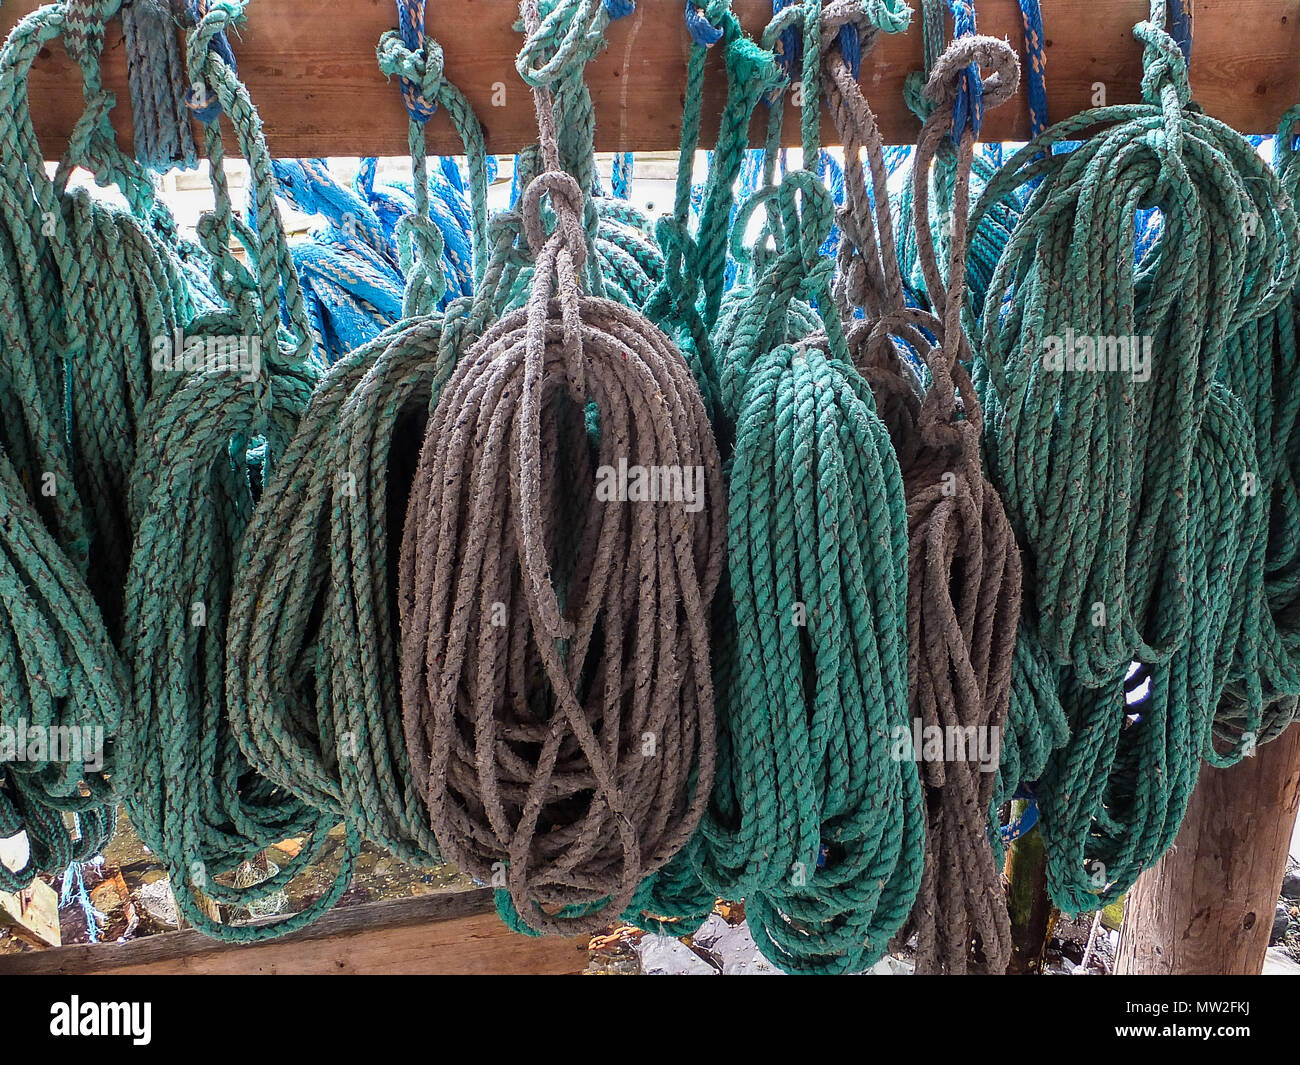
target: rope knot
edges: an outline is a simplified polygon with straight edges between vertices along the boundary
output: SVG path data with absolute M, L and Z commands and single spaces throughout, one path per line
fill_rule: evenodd
M 972 35 L 955 39 L 937 60 L 923 90 L 923 96 L 931 109 L 951 110 L 963 87 L 963 80 L 969 66 L 992 69 L 992 73 L 981 80 L 982 106 L 987 109 L 995 108 L 1013 97 L 1019 85 L 1019 66 L 1014 50 L 1003 40 L 981 35 Z
M 820 51 L 824 58 L 837 44 L 855 79 L 859 76 L 862 53 L 870 51 L 879 32 L 894 33 L 906 31 L 910 25 L 912 10 L 901 0 L 831 0 L 822 10 Z
M 550 171 L 537 176 L 525 189 L 521 202 L 521 211 L 526 239 L 534 256 L 538 255 L 552 235 L 558 235 L 561 245 L 571 254 L 575 269 L 581 269 L 587 261 L 587 242 L 583 224 L 585 201 L 582 191 L 573 177 L 564 171 Z M 553 234 L 547 232 L 542 215 L 542 198 L 547 195 L 556 218 Z
M 835 261 L 827 256 L 819 256 L 817 263 L 805 264 L 805 268 L 800 284 L 800 292 L 803 299 L 807 302 L 820 305 L 825 299 L 825 295 L 829 290 L 835 274 Z
M 418 48 L 409 47 L 399 30 L 389 30 L 382 35 L 376 52 L 380 71 L 389 77 L 396 75 L 400 78 L 403 101 L 412 120 L 419 123 L 426 123 L 436 111 L 437 99 L 444 82 L 445 57 L 441 47 L 433 38 L 423 37 Z
M 598 5 L 568 2 L 541 6 L 550 8 L 538 24 L 524 26 L 527 34 L 523 47 L 516 58 L 516 68 L 522 79 L 533 89 L 553 84 L 562 77 L 580 69 L 606 46 L 604 30 L 612 20 L 630 13 L 634 6 L 629 0 L 610 0 Z
M 1144 102 L 1159 108 L 1164 104 L 1164 89 L 1169 86 L 1174 90 L 1179 108 L 1186 108 L 1192 99 L 1186 57 L 1176 40 L 1164 28 L 1146 20 L 1134 27 L 1134 37 L 1144 44 L 1143 65 L 1144 69 L 1141 87 Z
M 698 246 L 688 229 L 681 221 L 668 215 L 662 215 L 656 222 L 654 231 L 656 240 L 663 253 L 664 271 L 663 280 L 671 306 L 679 312 L 693 307 L 698 284 Z
M 942 398 L 936 403 L 929 402 L 935 393 L 932 389 L 923 400 L 918 425 L 922 441 L 927 447 L 937 451 L 946 451 L 962 455 L 978 454 L 978 437 L 973 435 L 975 428 L 974 423 L 957 418 L 955 412 L 955 401 L 944 403 Z
M 187 11 L 194 24 L 187 46 L 187 66 L 191 84 L 186 90 L 184 98 L 185 106 L 205 125 L 216 121 L 222 113 L 222 106 L 205 73 L 205 67 L 214 57 L 227 65 L 233 74 L 238 66 L 225 32 L 244 17 L 244 0 L 186 0 Z
M 833 223 L 834 205 L 827 187 L 808 170 L 796 170 L 787 174 L 777 192 L 777 199 L 784 229 L 801 261 L 805 284 L 827 282 L 834 271 L 834 260 L 820 254 L 820 249 L 828 237 Z
M 412 213 L 402 217 L 396 225 L 394 232 L 403 271 L 407 278 L 405 303 L 412 313 L 427 314 L 434 310 L 447 289 L 446 275 L 442 262 L 446 241 L 440 228 L 428 217 Z

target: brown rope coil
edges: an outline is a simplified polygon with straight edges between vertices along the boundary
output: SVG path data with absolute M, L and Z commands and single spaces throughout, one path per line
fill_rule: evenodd
M 538 931 L 572 934 L 596 930 L 622 914 L 642 878 L 662 867 L 694 832 L 713 782 L 715 738 L 707 624 L 723 561 L 726 509 L 719 457 L 699 392 L 681 355 L 660 330 L 618 302 L 581 295 L 577 278 L 586 258 L 582 194 L 572 177 L 554 170 L 533 180 L 523 199 L 524 230 L 537 262 L 529 304 L 500 320 L 467 352 L 439 397 L 428 428 L 405 525 L 400 572 L 404 713 L 409 751 L 443 853 L 473 877 L 506 887 L 519 918 Z M 695 478 L 695 497 L 654 502 L 614 498 L 596 489 L 603 475 L 638 468 Z M 547 234 L 540 206 L 548 196 L 556 224 Z
M 1021 560 L 1003 505 L 981 470 L 982 414 L 962 359 L 970 357 L 960 318 L 964 301 L 967 210 L 974 137 L 967 130 L 957 147 L 952 235 L 946 281 L 939 269 L 930 227 L 929 184 L 931 165 L 952 127 L 952 107 L 961 73 L 974 61 L 995 72 L 984 81 L 984 107 L 998 106 L 1016 92 L 1019 65 L 1005 42 L 979 37 L 958 38 L 937 61 L 924 91 L 935 107 L 922 129 L 915 160 L 914 223 L 926 285 L 935 313 L 905 306 L 888 205 L 881 141 L 874 118 L 844 59 L 833 45 L 837 19 L 825 22 L 823 81 L 831 112 L 846 145 L 846 198 L 841 296 L 846 305 L 862 306 L 868 319 L 850 330 L 850 345 L 873 390 L 898 452 L 907 498 L 910 542 L 908 603 L 910 704 L 925 737 L 938 725 L 941 737 L 983 738 L 994 757 L 1009 708 L 1011 668 L 1021 597 Z M 1009 919 L 989 831 L 997 773 L 969 750 L 957 758 L 923 761 L 927 814 L 927 848 L 920 890 L 906 931 L 916 933 L 918 973 L 1004 972 L 1010 957 Z M 914 350 L 929 371 L 928 388 L 900 350 L 899 340 Z M 874 222 L 860 156 L 866 151 L 877 205 Z

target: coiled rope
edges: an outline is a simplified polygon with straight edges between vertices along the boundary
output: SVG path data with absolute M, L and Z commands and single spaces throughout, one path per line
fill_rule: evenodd
M 1043 176 L 1001 260 L 986 301 L 976 380 L 988 417 L 989 464 L 1027 553 L 1045 643 L 1056 662 L 1071 664 L 1085 683 L 1106 683 L 1124 674 L 1136 656 L 1151 662 L 1166 660 L 1186 630 L 1190 604 L 1176 577 L 1187 565 L 1186 478 L 1204 399 L 1226 335 L 1276 305 L 1289 282 L 1285 246 L 1291 216 L 1276 179 L 1243 139 L 1214 119 L 1186 107 L 1190 99 L 1184 61 L 1162 25 L 1164 4 L 1152 4 L 1152 18 L 1134 31 L 1145 47 L 1144 104 L 1097 109 L 1058 124 L 1012 158 L 982 196 L 972 224 L 1009 189 Z M 1065 341 L 1077 337 L 1152 337 L 1154 346 L 1150 380 L 1133 383 L 1129 372 L 1064 372 L 1043 366 L 1049 336 Z M 1163 254 L 1148 257 L 1139 276 L 1133 263 L 1133 209 L 1157 198 L 1164 214 Z M 1069 153 L 1050 155 L 1053 143 L 1084 133 L 1100 122 L 1112 122 Z M 1260 239 L 1247 244 L 1238 219 L 1253 207 L 1262 219 Z M 1047 285 L 1047 279 L 1069 276 L 1076 283 Z M 1012 291 L 1012 307 L 1002 310 L 1002 293 Z
M 406 748 L 399 695 L 396 581 L 388 547 L 398 541 L 427 411 L 449 374 L 467 329 L 482 330 L 487 308 L 472 315 L 468 298 L 456 299 L 444 314 L 435 312 L 444 294 L 442 230 L 426 215 L 415 214 L 397 225 L 416 245 L 405 257 L 417 256 L 402 322 L 334 364 L 317 388 L 280 465 L 279 490 L 254 513 L 244 545 L 230 624 L 228 710 L 244 751 L 261 771 L 323 813 L 345 821 L 355 832 L 420 866 L 440 860 L 422 797 L 428 754 L 421 750 L 415 772 Z M 416 186 L 427 181 L 423 126 L 437 102 L 452 116 L 467 150 L 471 172 L 484 180 L 481 127 L 458 89 L 444 81 L 436 86 L 426 78 L 411 106 L 410 142 Z M 380 64 L 392 72 L 426 64 L 405 54 L 406 41 L 394 30 L 377 47 Z M 439 47 L 425 37 L 417 47 L 427 52 Z
M 1297 353 L 1295 292 L 1269 313 L 1244 326 L 1232 339 L 1220 364 L 1219 377 L 1244 406 L 1254 428 L 1255 460 L 1241 471 L 1241 491 L 1262 496 L 1251 562 L 1245 576 L 1246 614 L 1234 672 L 1215 716 L 1216 747 L 1206 755 L 1216 765 L 1230 764 L 1284 732 L 1300 711 L 1300 544 L 1295 532 L 1300 515 L 1300 489 L 1296 486 L 1300 446 L 1300 357 Z M 1283 116 L 1274 143 L 1275 163 L 1282 185 L 1294 205 L 1300 192 L 1300 166 L 1297 162 L 1294 132 L 1300 120 L 1300 108 L 1292 108 Z M 1248 234 L 1255 232 L 1259 219 L 1249 214 L 1241 220 Z
M 403 701 L 410 750 L 429 751 L 427 799 L 436 836 L 446 856 L 477 879 L 504 884 L 516 915 L 539 932 L 596 930 L 626 909 L 644 877 L 662 867 L 694 831 L 711 788 L 715 754 L 706 614 L 721 571 L 723 498 L 718 458 L 699 393 L 679 353 L 653 325 L 621 304 L 579 292 L 589 249 L 584 231 L 585 198 L 575 178 L 561 171 L 550 84 L 574 75 L 563 42 L 546 44 L 536 1 L 523 7 L 529 42 L 520 58 L 536 96 L 544 172 L 525 187 L 523 227 L 535 259 L 529 303 L 500 320 L 464 355 L 433 409 L 406 521 L 401 566 Z M 648 505 L 597 496 L 596 477 L 619 466 L 701 472 L 691 510 L 680 499 Z M 548 197 L 555 228 L 544 228 L 542 198 Z M 584 426 L 590 404 L 595 440 Z
M 0 300 L 4 341 L 0 364 L 0 476 L 5 496 L 0 634 L 6 667 L 1 674 L 0 721 L 23 749 L 1 752 L 0 818 L 7 836 L 26 829 L 32 857 L 24 869 L 2 873 L 10 887 L 25 887 L 38 868 L 58 875 L 66 864 L 93 856 L 111 836 L 116 815 L 109 801 L 120 760 L 115 741 L 127 699 L 128 673 L 114 643 L 123 628 L 122 593 L 131 546 L 131 515 L 124 496 L 136 454 L 135 433 L 151 388 L 150 355 L 192 311 L 183 267 L 168 251 L 175 230 L 141 169 L 117 152 L 107 117 L 113 99 L 100 82 L 98 63 L 106 22 L 117 6 L 82 2 L 47 6 L 21 20 L 0 51 L 0 214 Z M 47 177 L 29 110 L 26 77 L 40 50 L 60 35 L 81 70 L 86 107 L 53 180 Z M 122 189 L 135 213 L 108 208 L 83 191 L 65 191 L 75 163 L 82 163 Z M 35 730 L 44 734 L 44 749 L 24 742 Z M 71 833 L 63 820 L 65 810 L 75 816 Z
M 892 757 L 891 736 L 906 723 L 906 520 L 898 464 L 866 383 L 851 367 L 828 282 L 834 264 L 818 254 L 832 224 L 830 195 L 810 172 L 792 171 L 751 199 L 737 215 L 730 246 L 752 279 L 732 291 L 711 342 L 718 357 L 718 421 L 735 429 L 730 465 L 728 610 L 715 627 L 720 729 L 718 784 L 690 854 L 706 887 L 727 898 L 743 898 L 758 948 L 781 968 L 798 972 L 852 972 L 866 967 L 882 954 L 910 911 L 921 876 L 924 814 L 916 764 Z M 788 24 L 802 30 L 805 158 L 816 160 L 820 4 L 778 15 L 763 37 L 774 42 Z M 737 240 L 758 208 L 766 209 L 769 247 L 744 253 Z
M 1212 446 L 1200 426 L 1212 405 L 1220 427 L 1229 401 L 1210 395 L 1226 340 L 1252 320 L 1272 311 L 1295 282 L 1294 212 L 1273 175 L 1249 144 L 1219 122 L 1190 107 L 1185 59 L 1163 27 L 1165 4 L 1154 1 L 1150 19 L 1134 29 L 1144 46 L 1144 104 L 1094 109 L 1054 126 L 1011 159 L 979 197 L 971 228 L 1016 187 L 1033 190 L 987 288 L 973 378 L 986 414 L 985 450 L 991 479 L 1000 492 L 1024 552 L 1029 626 L 1055 665 L 1068 668 L 1056 685 L 1072 729 L 1069 743 L 1051 757 L 1039 789 L 1040 825 L 1049 850 L 1049 887 L 1058 906 L 1074 913 L 1118 896 L 1171 840 L 1206 743 L 1204 699 L 1218 702 L 1221 619 L 1233 613 L 1231 588 L 1216 576 L 1207 585 L 1210 597 L 1193 594 L 1211 548 L 1197 538 L 1200 516 L 1191 514 L 1196 474 L 1206 495 L 1201 509 L 1226 530 L 1241 507 L 1240 495 L 1210 495 L 1219 480 L 1195 471 L 1200 454 Z M 1080 338 L 1112 346 L 1117 337 L 1150 352 L 1149 375 L 1134 363 L 1095 363 L 1079 372 L 1044 359 Z M 1163 218 L 1159 241 L 1139 261 L 1136 250 L 1135 214 L 1139 208 L 1158 207 Z M 1125 722 L 1126 682 L 1136 660 L 1144 665 L 1128 684 L 1137 700 L 1148 678 L 1150 698 Z M 1262 220 L 1256 239 L 1246 239 L 1241 217 L 1253 211 Z M 1232 555 L 1232 531 L 1213 546 Z M 1082 138 L 1074 149 L 1053 154 L 1054 146 Z M 1189 646 L 1210 648 L 1188 660 Z
M 242 16 L 243 5 L 225 3 L 208 9 L 188 37 L 188 75 L 216 103 L 205 129 L 205 148 L 211 163 L 216 207 L 198 227 L 228 308 L 198 314 L 187 326 L 186 335 L 225 345 L 257 343 L 261 367 L 205 365 L 196 371 L 169 374 L 145 409 L 138 437 L 152 459 L 132 481 L 131 503 L 138 520 L 126 594 L 126 644 L 135 679 L 121 738 L 123 799 L 140 838 L 166 862 L 179 911 L 209 936 L 237 941 L 265 939 L 304 926 L 334 903 L 348 883 L 359 840 L 349 831 L 336 880 L 311 905 L 270 926 L 228 926 L 211 918 L 204 900 L 246 907 L 277 892 L 320 852 L 333 821 L 255 773 L 244 758 L 226 712 L 226 628 L 241 537 L 259 498 L 275 492 L 275 459 L 284 451 L 318 376 L 299 288 L 272 195 L 272 174 L 256 113 L 233 72 L 210 44 Z M 246 224 L 231 209 L 217 116 L 227 114 L 250 164 L 257 216 Z M 246 888 L 219 880 L 268 846 L 297 834 L 309 837 L 300 854 L 263 882 Z M 282 283 L 294 332 L 281 336 L 278 308 Z M 229 250 L 234 239 L 245 245 L 251 269 L 244 268 Z
M 942 141 L 955 131 L 953 108 L 972 62 L 995 70 L 977 91 L 984 108 L 996 107 L 1014 95 L 1018 83 L 1016 59 L 1004 42 L 971 36 L 960 37 L 936 60 L 924 92 L 932 106 L 915 155 L 914 225 L 922 269 L 936 314 L 905 306 L 885 192 L 883 151 L 872 114 L 831 31 L 858 14 L 851 2 L 829 8 L 823 30 L 823 76 L 832 112 L 845 144 L 853 230 L 861 244 L 841 251 L 843 295 L 869 312 L 864 323 L 852 332 L 851 349 L 886 410 L 907 496 L 910 544 L 908 589 L 909 705 L 923 735 L 958 730 L 972 741 L 981 734 L 995 751 L 1007 716 L 1016 625 L 1020 607 L 1020 565 L 1018 551 L 1001 503 L 980 470 L 981 413 L 962 360 L 970 355 L 961 327 L 965 282 L 965 216 L 956 211 L 946 281 L 941 276 L 931 238 L 928 172 Z M 1010 953 L 1010 926 L 988 827 L 997 778 L 975 749 L 924 764 L 928 816 L 925 872 L 909 926 L 917 934 L 917 972 L 1004 972 Z M 967 203 L 975 134 L 968 125 L 958 143 L 953 192 L 956 203 Z M 907 346 L 920 353 L 928 374 L 928 388 L 919 396 L 916 372 L 903 352 Z M 866 149 L 880 216 L 875 224 L 859 157 Z

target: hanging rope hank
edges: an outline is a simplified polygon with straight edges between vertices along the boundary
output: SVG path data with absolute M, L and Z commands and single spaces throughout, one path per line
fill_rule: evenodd
M 528 304 L 500 320 L 462 357 L 433 410 L 406 522 L 400 576 L 404 713 L 415 772 L 427 766 L 428 802 L 435 834 L 448 858 L 485 883 L 505 880 L 511 906 L 523 922 L 538 931 L 574 933 L 599 928 L 627 909 L 641 880 L 663 866 L 694 832 L 711 786 L 715 751 L 706 613 L 720 574 L 722 490 L 718 458 L 698 392 L 680 355 L 658 329 L 618 302 L 580 294 L 579 281 L 588 257 L 583 188 L 558 166 L 560 156 L 548 79 L 577 76 L 557 61 L 533 72 L 544 171 L 526 186 L 522 202 L 523 230 L 535 260 Z M 674 470 L 693 479 L 692 501 L 609 497 L 597 486 L 619 469 Z M 530 41 L 520 56 L 536 55 L 540 36 L 594 5 L 558 4 L 545 24 L 531 1 L 523 7 Z M 553 229 L 545 226 L 544 199 L 552 211 Z
M 1219 662 L 1236 644 L 1231 587 L 1223 582 L 1223 557 L 1234 558 L 1240 494 L 1222 495 L 1223 480 L 1204 469 L 1209 442 L 1201 424 L 1213 414 L 1215 439 L 1234 439 L 1223 424 L 1241 421 L 1239 406 L 1211 389 L 1229 340 L 1245 325 L 1272 311 L 1295 283 L 1294 212 L 1273 174 L 1246 140 L 1191 106 L 1184 55 L 1164 28 L 1164 4 L 1134 30 L 1144 47 L 1143 103 L 1091 110 L 1052 127 L 1009 160 L 979 198 L 971 226 L 1019 187 L 1033 190 L 987 287 L 973 377 L 986 416 L 985 459 L 1022 546 L 1032 607 L 1021 623 L 1037 634 L 1050 661 L 1065 671 L 1056 684 L 1071 730 L 1068 744 L 1052 756 L 1037 790 L 1053 901 L 1071 913 L 1114 899 L 1171 843 L 1207 734 L 1206 700 L 1216 705 L 1226 675 Z M 1139 257 L 1135 216 L 1140 208 L 1160 210 L 1161 238 Z M 1202 514 L 1214 515 L 1223 537 L 1213 545 L 1200 538 Z M 1249 239 L 1240 220 L 1251 214 L 1261 222 Z M 1060 142 L 1078 142 L 1070 151 L 1053 152 Z
M 922 132 L 915 158 L 915 226 L 925 281 L 942 319 L 924 356 L 930 380 L 918 413 L 912 439 L 898 444 L 908 504 L 910 551 L 908 597 L 910 705 L 920 720 L 923 734 L 985 736 L 987 744 L 956 759 L 924 762 L 928 814 L 926 868 L 912 922 L 917 934 L 917 972 L 1004 971 L 1010 956 L 1010 930 L 998 866 L 988 835 L 996 776 L 986 758 L 998 746 L 1007 715 L 1013 651 L 1021 595 L 1019 554 L 1002 504 L 980 469 L 981 410 L 961 359 L 968 354 L 961 326 L 965 281 L 965 216 L 956 210 L 945 289 L 930 238 L 928 183 L 923 177 L 952 124 L 948 102 L 959 97 L 962 65 L 992 68 L 979 93 L 986 107 L 996 107 L 1015 94 L 1019 72 L 1013 51 L 1002 41 L 965 35 L 956 39 L 935 65 L 925 91 L 935 107 Z M 956 204 L 967 204 L 975 131 L 958 134 L 959 140 L 954 197 Z
M 897 463 L 866 384 L 849 365 L 836 316 L 826 316 L 825 333 L 792 345 L 782 339 L 795 294 L 830 309 L 829 262 L 817 253 L 830 225 L 830 197 L 810 173 L 793 170 L 773 192 L 780 252 L 771 258 L 737 318 L 723 371 L 723 396 L 737 393 L 728 550 L 735 632 L 727 687 L 720 686 L 719 782 L 701 833 L 697 860 L 703 882 L 727 898 L 743 897 L 759 950 L 788 972 L 855 972 L 879 958 L 911 909 L 921 872 L 924 816 L 916 764 L 892 757 L 891 739 L 906 727 L 906 518 Z
M 229 628 L 229 712 L 244 751 L 258 770 L 314 807 L 411 863 L 424 867 L 441 860 L 422 798 L 427 752 L 417 773 L 407 752 L 399 700 L 398 613 L 389 547 L 397 542 L 431 401 L 449 375 L 470 320 L 470 299 L 459 298 L 443 313 L 412 315 L 337 361 L 319 384 L 281 460 L 274 493 L 256 509 L 246 533 Z M 373 249 L 388 248 L 379 218 L 325 176 L 301 167 L 285 168 L 286 176 L 315 179 L 294 189 L 301 196 L 319 189 L 336 202 L 355 208 L 354 231 Z M 471 173 L 483 173 L 481 129 L 455 88 L 442 80 L 428 99 L 461 116 Z M 431 259 L 420 282 L 418 301 L 438 305 L 446 277 L 429 247 Z M 425 167 L 420 121 L 412 116 L 413 171 L 421 181 Z M 391 32 L 379 42 L 378 59 L 389 71 L 403 46 Z M 407 230 L 425 234 L 431 218 L 417 213 L 402 219 Z M 477 214 L 473 222 L 475 243 L 485 220 Z

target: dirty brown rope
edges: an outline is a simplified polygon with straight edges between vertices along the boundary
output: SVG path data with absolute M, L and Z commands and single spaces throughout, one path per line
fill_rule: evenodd
M 914 223 L 922 269 L 935 314 L 905 307 L 883 185 L 885 174 L 874 118 L 834 43 L 837 19 L 826 20 L 824 84 L 846 145 L 847 238 L 840 259 L 848 264 L 843 294 L 867 312 L 867 322 L 853 331 L 857 355 L 878 399 L 898 452 L 907 499 L 910 544 L 908 604 L 910 705 L 924 736 L 944 735 L 944 759 L 923 761 L 927 809 L 927 849 L 921 887 L 908 927 L 917 934 L 917 972 L 1004 972 L 1010 952 L 1009 920 L 989 832 L 997 776 L 972 741 L 978 735 L 995 745 L 1007 718 L 1013 652 L 1021 595 L 1021 562 L 1005 510 L 980 468 L 981 411 L 961 359 L 968 351 L 960 320 L 964 300 L 966 217 L 964 209 L 955 210 L 946 281 L 941 273 L 930 233 L 929 175 L 931 163 L 952 126 L 952 107 L 963 71 L 974 61 L 995 72 L 985 80 L 984 106 L 996 106 L 1014 94 L 1019 75 L 1014 54 L 1002 41 L 975 37 L 959 38 L 938 61 L 924 91 L 935 106 L 921 133 L 915 164 Z M 975 138 L 968 130 L 958 144 L 955 203 L 966 205 Z M 874 226 L 858 152 L 866 148 L 879 209 Z M 917 374 L 902 346 L 915 350 L 930 375 L 923 394 L 916 391 Z M 966 750 L 950 750 L 946 738 L 961 734 Z
M 473 876 L 506 888 L 517 917 L 539 932 L 593 931 L 623 913 L 641 881 L 666 863 L 697 827 L 713 781 L 715 742 L 707 626 L 709 605 L 721 573 L 725 507 L 719 458 L 699 392 L 679 351 L 642 316 L 613 301 L 581 295 L 578 278 L 587 258 L 583 195 L 574 179 L 558 169 L 549 90 L 535 90 L 546 172 L 533 180 L 523 198 L 525 234 L 536 260 L 529 304 L 500 320 L 463 356 L 431 415 L 405 525 L 400 574 L 404 714 L 413 769 L 426 791 L 434 832 L 447 857 Z M 619 470 L 675 471 L 696 490 L 659 503 L 605 498 L 597 479 Z M 542 197 L 548 198 L 555 226 L 543 226 Z M 535 27 L 535 3 L 524 10 Z

